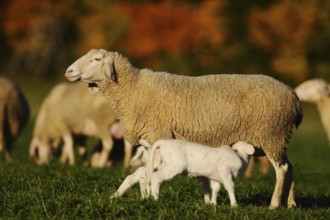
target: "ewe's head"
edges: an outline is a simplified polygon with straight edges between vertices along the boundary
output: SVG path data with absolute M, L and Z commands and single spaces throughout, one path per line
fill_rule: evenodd
M 295 93 L 296 91 L 297 95 L 301 101 L 305 101 L 309 102 L 316 103 L 325 97 L 330 97 L 330 90 L 329 86 L 327 82 L 321 79 L 312 79 L 304 82 L 297 87 L 295 89 Z
M 90 94 L 96 94 L 99 89 L 98 84 L 105 80 L 112 82 L 116 82 L 116 75 L 114 67 L 114 58 L 115 54 L 102 49 L 92 49 L 85 55 L 81 57 L 68 67 L 66 71 L 65 76 L 69 81 L 75 81 L 80 80 L 80 81 L 88 83 L 89 89 Z

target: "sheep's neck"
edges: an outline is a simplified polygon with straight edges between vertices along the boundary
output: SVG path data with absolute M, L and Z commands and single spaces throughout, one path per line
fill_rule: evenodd
M 330 98 L 323 98 L 317 103 L 317 107 L 321 118 L 322 123 L 327 133 L 328 139 L 329 141 L 330 139 Z

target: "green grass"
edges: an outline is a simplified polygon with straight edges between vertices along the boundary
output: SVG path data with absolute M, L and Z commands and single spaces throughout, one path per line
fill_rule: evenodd
M 101 169 L 85 168 L 79 164 L 73 167 L 61 165 L 57 162 L 44 166 L 38 166 L 28 159 L 28 149 L 33 127 L 33 119 L 18 140 L 14 152 L 15 160 L 11 163 L 0 162 L 0 219 L 7 219 L 329 219 L 330 211 L 330 173 L 329 168 L 330 148 L 315 107 L 310 105 L 304 105 L 305 118 L 300 128 L 294 134 L 288 150 L 289 157 L 294 167 L 294 177 L 296 185 L 296 199 L 298 206 L 295 210 L 282 207 L 276 210 L 269 210 L 268 207 L 274 186 L 275 178 L 273 170 L 267 177 L 261 176 L 257 171 L 252 181 L 240 177 L 236 182 L 236 195 L 239 207 L 235 209 L 230 208 L 228 195 L 224 189 L 221 190 L 216 207 L 204 204 L 201 190 L 198 183 L 195 179 L 179 176 L 163 184 L 161 190 L 160 200 L 156 202 L 152 200 L 141 200 L 138 186 L 136 185 L 121 198 L 112 200 L 109 199 L 128 173 L 122 171 L 120 164 L 108 169 Z

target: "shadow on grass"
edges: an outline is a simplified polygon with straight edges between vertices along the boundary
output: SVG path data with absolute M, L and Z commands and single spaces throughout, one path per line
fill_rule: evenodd
M 316 198 L 312 196 L 308 196 L 304 197 L 297 197 L 296 200 L 298 207 L 305 208 L 325 208 L 330 207 L 330 197 L 324 196 L 323 196 Z
M 324 195 L 316 198 L 314 196 L 308 195 L 306 196 L 297 196 L 296 199 L 297 207 L 306 209 L 313 208 L 329 208 L 330 206 L 330 197 Z M 265 194 L 257 194 L 253 196 L 248 198 L 244 198 L 240 200 L 241 205 L 245 206 L 246 205 L 250 205 L 258 207 L 267 207 L 270 203 L 270 196 L 265 196 Z

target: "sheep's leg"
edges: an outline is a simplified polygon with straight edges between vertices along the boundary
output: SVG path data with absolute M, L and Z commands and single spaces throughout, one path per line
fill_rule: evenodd
M 277 162 L 276 162 L 271 158 L 269 158 L 271 163 L 273 166 L 275 170 L 276 176 L 276 182 L 274 190 L 269 208 L 272 209 L 279 207 L 281 203 L 281 199 L 283 195 L 289 196 L 288 197 L 288 201 L 289 199 L 291 200 L 287 202 L 290 207 L 295 206 L 294 195 L 293 196 L 294 187 L 292 177 L 292 167 L 289 163 L 287 159 L 284 159 L 283 163 L 281 164 Z M 289 184 L 289 187 L 285 186 Z M 285 192 L 288 191 L 290 192 Z
M 221 188 L 220 182 L 214 180 L 210 180 L 210 183 L 212 191 L 211 204 L 216 205 L 217 203 L 217 197 L 219 192 Z
M 267 175 L 269 172 L 270 167 L 270 163 L 267 157 L 265 156 L 260 157 L 258 158 L 260 162 L 260 167 L 262 176 L 263 175 Z
M 128 141 L 124 140 L 124 148 L 125 152 L 124 161 L 123 167 L 126 171 L 129 167 L 129 164 L 132 157 L 132 146 Z
M 234 191 L 234 182 L 231 175 L 229 174 L 222 178 L 223 180 L 223 182 L 224 186 L 228 193 L 230 201 L 230 203 L 232 207 L 236 207 L 237 205 L 237 203 Z
M 292 165 L 288 160 L 286 157 L 288 165 L 288 169 L 287 173 L 285 177 L 284 188 L 284 196 L 285 200 L 287 197 L 286 203 L 287 201 L 287 206 L 288 208 L 292 208 L 296 207 L 296 205 L 294 193 L 295 189 L 294 188 L 293 173 L 293 169 Z
M 123 182 L 117 190 L 111 197 L 112 198 L 120 197 L 121 196 L 131 187 L 142 179 L 144 179 L 145 173 L 145 167 L 139 167 L 134 173 L 128 176 L 127 176 Z M 140 185 L 141 195 L 143 199 L 144 197 L 144 191 L 142 194 L 141 183 Z
M 159 190 L 161 183 L 167 180 L 171 179 L 178 174 L 183 172 L 185 170 L 185 166 L 182 164 L 176 163 L 178 164 L 173 164 L 174 166 L 169 165 L 163 166 L 156 172 L 154 173 L 153 174 L 151 178 L 151 193 L 152 197 L 156 200 L 158 200 L 159 196 Z
M 65 163 L 67 158 L 68 158 L 69 162 L 70 165 L 74 165 L 75 163 L 74 153 L 73 148 L 73 139 L 71 135 L 72 134 L 67 134 L 63 136 L 64 145 L 62 154 L 61 159 L 61 163 Z
M 97 164 L 97 168 L 98 167 L 102 168 L 105 167 L 109 158 L 109 156 L 111 152 L 113 145 L 113 141 L 110 137 L 109 139 L 103 140 L 102 141 L 102 146 L 103 146 L 99 160 Z
M 247 168 L 246 169 L 244 173 L 244 176 L 247 178 L 252 178 L 253 174 L 253 170 L 255 162 L 255 157 L 253 156 L 251 156 L 248 162 Z

